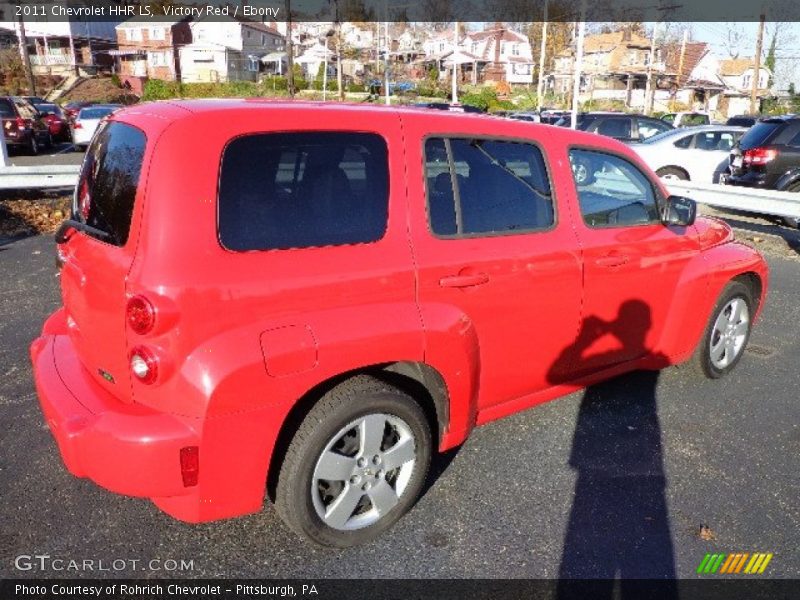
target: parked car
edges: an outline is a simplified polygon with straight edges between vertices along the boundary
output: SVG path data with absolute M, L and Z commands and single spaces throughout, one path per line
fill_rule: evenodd
M 707 113 L 697 112 L 679 112 L 675 113 L 669 113 L 662 116 L 661 120 L 668 123 L 674 127 L 678 128 L 699 126 L 712 124 L 710 117 Z
M 540 122 L 545 124 L 549 124 L 553 125 L 566 116 L 569 117 L 571 111 L 543 108 L 540 112 Z
M 729 126 L 752 127 L 758 120 L 758 116 L 746 115 L 739 115 L 732 117 L 728 118 L 725 124 Z
M 727 168 L 729 154 L 734 145 L 747 130 L 746 128 L 708 125 L 666 131 L 632 146 L 647 164 L 660 178 L 669 179 L 689 180 L 703 183 L 716 183 L 721 175 Z
M 42 119 L 47 123 L 51 137 L 56 142 L 68 142 L 72 140 L 70 125 L 63 111 L 58 105 L 50 103 L 41 103 L 32 105 L 40 114 Z
M 41 103 L 45 103 L 48 101 L 43 98 L 38 96 L 15 96 L 12 98 L 22 100 L 31 104 L 35 105 Z
M 72 137 L 74 145 L 79 148 L 84 148 L 88 145 L 101 121 L 110 115 L 121 107 L 121 105 L 103 104 L 95 104 L 80 109 L 76 117 L 72 126 Z
M 482 114 L 486 112 L 478 107 L 470 105 L 466 105 L 443 102 L 420 102 L 418 103 L 414 103 L 413 106 L 423 108 L 428 108 L 440 110 L 447 110 L 457 112 L 480 113 Z
M 800 192 L 800 117 L 792 116 L 780 116 L 761 119 L 745 133 L 730 153 L 729 173 L 722 181 L 729 185 L 741 186 L 780 191 Z M 792 227 L 800 227 L 800 219 L 787 217 L 782 220 Z
M 98 103 L 90 101 L 73 101 L 65 104 L 63 108 L 68 120 L 72 124 L 77 116 L 78 112 L 83 108 L 90 106 Z
M 225 100 L 154 103 L 116 112 L 102 123 L 86 154 L 77 185 L 72 215 L 56 234 L 63 306 L 50 316 L 30 348 L 40 403 L 68 469 L 117 493 L 148 498 L 167 513 L 185 521 L 201 522 L 260 511 L 267 494 L 291 528 L 319 544 L 342 547 L 363 543 L 388 529 L 412 506 L 423 487 L 432 453 L 458 447 L 475 427 L 630 370 L 660 368 L 690 359 L 709 378 L 727 375 L 742 356 L 767 290 L 767 265 L 755 249 L 736 243 L 726 223 L 697 216 L 693 201 L 671 196 L 631 149 L 611 139 L 569 130 L 445 111 L 310 103 Z M 577 187 L 572 169 L 580 162 L 591 174 Z
M 541 115 L 535 112 L 518 111 L 510 112 L 507 116 L 507 118 L 523 121 L 530 122 L 534 122 L 538 123 L 541 122 Z
M 3 132 L 7 146 L 11 148 L 27 150 L 30 154 L 35 155 L 39 153 L 40 148 L 44 147 L 48 148 L 52 146 L 52 138 L 50 134 L 49 127 L 40 114 L 30 103 L 23 99 L 6 96 L 0 96 L 0 115 L 2 119 Z
M 640 142 L 660 133 L 673 129 L 672 125 L 660 120 L 642 115 L 607 112 L 580 113 L 577 117 L 577 129 L 610 137 L 625 142 Z M 569 127 L 571 123 L 571 115 L 567 114 L 556 125 Z

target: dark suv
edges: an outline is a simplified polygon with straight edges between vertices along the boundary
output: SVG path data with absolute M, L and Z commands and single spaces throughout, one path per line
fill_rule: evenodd
M 42 115 L 34 106 L 24 99 L 5 96 L 0 96 L 0 116 L 2 120 L 3 133 L 8 148 L 22 148 L 27 149 L 29 153 L 34 155 L 38 154 L 40 147 L 50 147 L 52 143 L 52 138 L 50 134 L 49 125 L 43 120 Z
M 800 192 L 800 117 L 784 116 L 766 118 L 759 121 L 747 131 L 732 150 L 729 162 L 729 173 L 724 182 L 733 185 L 780 191 Z M 787 219 L 789 225 L 798 226 L 798 218 Z

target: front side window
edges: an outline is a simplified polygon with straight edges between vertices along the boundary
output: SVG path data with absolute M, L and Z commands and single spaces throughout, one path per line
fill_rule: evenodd
M 435 235 L 454 237 L 528 232 L 548 228 L 554 224 L 553 203 L 548 175 L 541 151 L 532 144 L 498 140 L 429 138 L 425 146 L 425 159 L 429 225 Z
M 385 141 L 378 134 L 334 132 L 249 134 L 231 141 L 224 151 L 220 175 L 218 209 L 219 240 L 225 248 L 238 251 L 301 248 L 374 242 L 383 237 L 387 226 L 389 190 L 388 153 Z
M 667 124 L 658 120 L 651 119 L 649 120 L 639 120 L 638 125 L 639 133 L 639 137 L 641 140 L 645 140 L 658 134 L 666 131 L 670 131 L 671 127 Z
M 653 185 L 647 177 L 629 161 L 616 156 L 590 150 L 572 149 L 569 155 L 582 214 L 585 222 L 589 227 L 621 227 L 660 222 L 658 206 Z

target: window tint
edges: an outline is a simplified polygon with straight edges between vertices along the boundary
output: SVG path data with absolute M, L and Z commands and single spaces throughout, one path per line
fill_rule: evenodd
M 590 227 L 625 226 L 659 222 L 659 213 L 653 186 L 648 178 L 635 166 L 622 158 L 597 152 L 576 149 L 570 151 L 570 160 L 584 220 Z
M 75 195 L 74 218 L 109 234 L 98 238 L 109 243 L 121 246 L 127 242 L 146 142 L 146 138 L 140 130 L 125 124 L 114 122 L 101 124 L 86 154 Z
M 727 151 L 731 149 L 735 138 L 731 132 L 713 131 L 708 132 L 698 133 L 696 136 L 695 148 L 701 150 L 717 151 L 718 150 Z
M 444 236 L 486 234 L 530 231 L 549 227 L 555 222 L 549 181 L 542 154 L 535 146 L 523 143 L 476 139 L 429 139 L 426 143 L 426 171 L 430 228 L 435 234 Z
M 615 118 L 613 119 L 605 119 L 600 122 L 596 129 L 596 133 L 619 139 L 631 137 L 631 120 L 628 118 Z
M 686 135 L 677 140 L 674 144 L 675 147 L 684 149 L 689 148 L 690 145 L 694 136 L 692 135 Z M 653 138 L 649 138 L 652 140 Z
M 783 122 L 766 121 L 757 123 L 746 132 L 741 139 L 739 145 L 741 149 L 745 150 L 753 148 L 765 143 L 779 130 L 785 126 Z
M 376 134 L 356 133 L 313 132 L 251 135 L 238 138 L 228 144 L 222 159 L 219 193 L 219 234 L 221 243 L 228 249 L 241 251 L 297 248 L 375 242 L 383 236 L 387 225 L 389 187 L 387 148 L 383 139 Z
M 796 147 L 800 147 L 800 131 L 797 132 L 787 143 L 787 145 Z

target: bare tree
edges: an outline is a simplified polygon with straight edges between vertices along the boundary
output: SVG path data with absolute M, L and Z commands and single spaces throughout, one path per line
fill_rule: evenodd
M 741 23 L 730 22 L 726 24 L 726 36 L 723 41 L 723 45 L 731 58 L 734 59 L 738 58 L 744 49 L 750 47 L 751 41 L 749 37 L 746 33 Z

